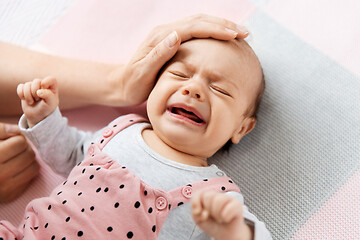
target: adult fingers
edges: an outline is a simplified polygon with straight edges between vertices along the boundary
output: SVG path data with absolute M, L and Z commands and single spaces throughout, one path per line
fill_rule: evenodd
M 0 140 L 5 140 L 6 139 L 13 136 L 21 134 L 18 126 L 13 124 L 0 123 Z M 0 142 L 1 145 L 1 141 Z
M 33 151 L 29 145 L 25 150 L 10 159 L 6 161 L 1 163 L 0 178 L 0 182 L 2 182 L 7 179 L 11 178 L 17 175 L 36 161 L 34 152 Z
M 203 22 L 207 22 L 212 24 L 213 25 L 217 25 L 227 29 L 229 29 L 238 33 L 236 37 L 241 38 L 243 38 L 247 36 L 249 32 L 248 31 L 246 27 L 242 25 L 234 23 L 234 22 L 224 18 L 209 15 L 205 14 L 198 14 L 189 17 L 190 20 L 187 22 L 195 23 L 195 25 L 198 21 L 199 23 Z
M 240 34 L 236 31 L 229 28 L 227 28 L 221 25 L 215 25 L 211 23 L 205 22 L 194 25 L 191 30 L 186 31 L 184 30 L 180 32 L 184 34 L 179 35 L 182 37 L 183 41 L 186 41 L 193 38 L 211 38 L 221 40 L 231 40 L 237 38 L 244 38 L 249 34 Z
M 37 176 L 39 171 L 39 167 L 38 162 L 34 161 L 26 168 L 15 176 L 11 178 L 7 179 L 7 181 L 1 183 L 0 186 L 0 202 L 9 202 L 11 201 L 22 194 L 29 185 L 32 180 L 33 179 Z
M 172 56 L 174 56 L 180 44 L 180 40 L 178 35 L 176 31 L 175 31 L 170 34 L 162 41 L 154 47 L 144 59 L 144 61 L 148 62 L 151 65 L 155 65 L 158 67 L 158 71 Z M 154 66 L 149 66 L 150 69 Z
M 146 47 L 140 48 L 138 52 L 134 56 L 132 61 L 136 66 L 135 70 L 141 75 L 140 79 L 148 79 L 153 85 L 154 83 L 153 81 L 156 75 L 164 64 L 170 59 L 174 56 L 179 46 L 181 41 L 176 31 L 175 31 L 170 34 L 153 48 Z
M 236 38 L 246 38 L 249 33 L 247 29 L 243 26 L 235 23 L 226 19 L 204 14 L 198 14 L 175 22 L 163 25 L 156 27 L 152 33 L 151 41 L 154 45 L 158 40 L 161 34 L 166 34 L 170 31 L 176 30 L 183 42 L 193 38 L 213 38 L 221 40 L 230 40 Z
M 231 28 L 224 25 L 211 22 L 203 21 L 198 22 L 190 23 L 179 26 L 177 30 L 183 42 L 194 38 L 212 38 L 222 40 L 230 40 L 236 38 L 245 38 L 249 33 L 244 33 L 237 30 L 237 28 Z
M 212 38 L 222 40 L 230 40 L 236 38 L 238 34 L 236 31 L 229 29 L 219 25 L 215 25 L 211 23 L 205 22 L 200 22 L 202 23 L 195 24 L 188 29 L 184 29 L 185 26 L 179 29 L 179 34 L 184 42 L 193 38 Z
M 162 26 L 157 26 L 159 27 L 155 27 L 139 47 L 137 51 L 135 53 L 132 58 L 131 63 L 134 63 L 140 61 L 145 58 L 148 57 L 150 52 L 154 53 L 158 55 L 157 53 L 161 53 L 160 48 L 164 47 L 165 46 L 170 46 L 170 49 L 173 49 L 173 51 L 170 51 L 176 53 L 177 49 L 181 42 L 181 39 L 178 34 L 177 31 L 172 30 L 171 32 L 169 28 L 164 29 Z M 171 43 L 176 43 L 171 47 Z M 168 44 L 169 45 L 164 45 L 164 44 Z M 157 47 L 157 49 L 153 49 Z
M 30 182 L 28 182 L 19 186 L 11 186 L 6 183 L 5 184 L 7 185 L 0 186 L 0 203 L 7 203 L 12 201 L 21 195 L 27 188 L 30 184 Z
M 17 135 L 9 138 L 0 142 L 0 163 L 4 163 L 5 162 L 26 150 L 28 146 L 28 145 L 25 138 L 21 135 Z
M 221 40 L 230 40 L 236 38 L 245 38 L 248 34 L 248 30 L 244 27 L 226 19 L 204 14 L 199 14 L 197 15 L 191 16 L 171 23 L 157 26 L 152 30 L 144 42 L 141 44 L 140 49 L 144 49 L 145 54 L 140 51 L 139 56 L 144 56 L 151 50 L 148 50 L 152 48 L 165 38 L 165 36 L 169 34 L 173 31 L 177 31 L 178 35 L 182 42 L 186 41 L 193 38 L 213 38 Z
M 11 179 L 9 181 L 10 184 L 15 185 L 21 185 L 25 184 L 29 182 L 38 175 L 40 167 L 37 161 L 33 161 L 32 163 L 25 168 L 15 176 Z

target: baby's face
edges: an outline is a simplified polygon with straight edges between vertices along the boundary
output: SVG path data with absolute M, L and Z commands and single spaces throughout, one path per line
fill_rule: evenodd
M 235 143 L 239 142 L 242 137 L 254 127 L 256 120 L 249 116 L 244 116 L 247 110 L 255 100 L 261 77 L 261 70 L 256 58 L 247 52 L 244 47 L 239 47 L 239 43 L 206 39 L 188 41 L 181 45 L 176 55 L 164 69 L 148 99 L 147 107 L 148 115 L 154 131 L 159 138 L 172 148 L 185 153 L 205 158 L 210 157 L 230 139 Z

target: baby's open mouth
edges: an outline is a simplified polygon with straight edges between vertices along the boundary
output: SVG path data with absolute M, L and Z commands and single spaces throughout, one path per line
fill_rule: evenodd
M 176 115 L 182 118 L 189 119 L 189 120 L 201 125 L 205 123 L 203 119 L 200 116 L 193 112 L 189 109 L 187 110 L 181 107 L 170 107 L 169 110 L 172 114 Z

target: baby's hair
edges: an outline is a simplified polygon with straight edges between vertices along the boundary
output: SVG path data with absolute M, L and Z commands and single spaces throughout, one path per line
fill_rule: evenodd
M 257 116 L 259 109 L 262 97 L 265 90 L 265 77 L 259 60 L 255 53 L 248 43 L 244 40 L 242 39 L 238 40 L 237 39 L 230 41 L 239 49 L 243 49 L 242 53 L 246 52 L 247 56 L 245 57 L 251 57 L 256 59 L 257 63 L 259 66 L 261 73 L 261 79 L 260 83 L 255 100 L 255 102 L 248 107 L 244 114 L 244 117 L 251 117 L 257 120 Z M 223 146 L 220 150 L 220 152 L 228 152 L 233 144 L 230 138 Z
M 255 103 L 248 108 L 245 113 L 246 118 L 247 117 L 249 116 L 254 118 L 257 119 L 257 115 L 260 105 L 261 101 L 265 88 L 265 77 L 263 71 L 261 66 L 261 81 L 255 101 Z
M 263 93 L 265 89 L 265 79 L 262 68 L 261 67 L 262 76 L 261 85 L 258 92 L 256 99 L 254 104 L 250 106 L 249 107 L 245 113 L 245 116 L 249 117 L 253 117 L 256 121 L 257 119 L 257 115 L 260 105 Z M 221 147 L 220 152 L 224 153 L 225 152 L 229 152 L 230 149 L 233 144 L 230 138 L 225 144 Z

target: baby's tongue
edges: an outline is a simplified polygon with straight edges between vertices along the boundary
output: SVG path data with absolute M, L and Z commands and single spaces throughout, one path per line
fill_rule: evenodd
M 183 116 L 187 118 L 192 119 L 190 120 L 200 123 L 198 122 L 202 122 L 202 120 L 193 113 L 185 110 L 185 109 L 180 108 L 176 108 L 175 111 L 176 114 Z

